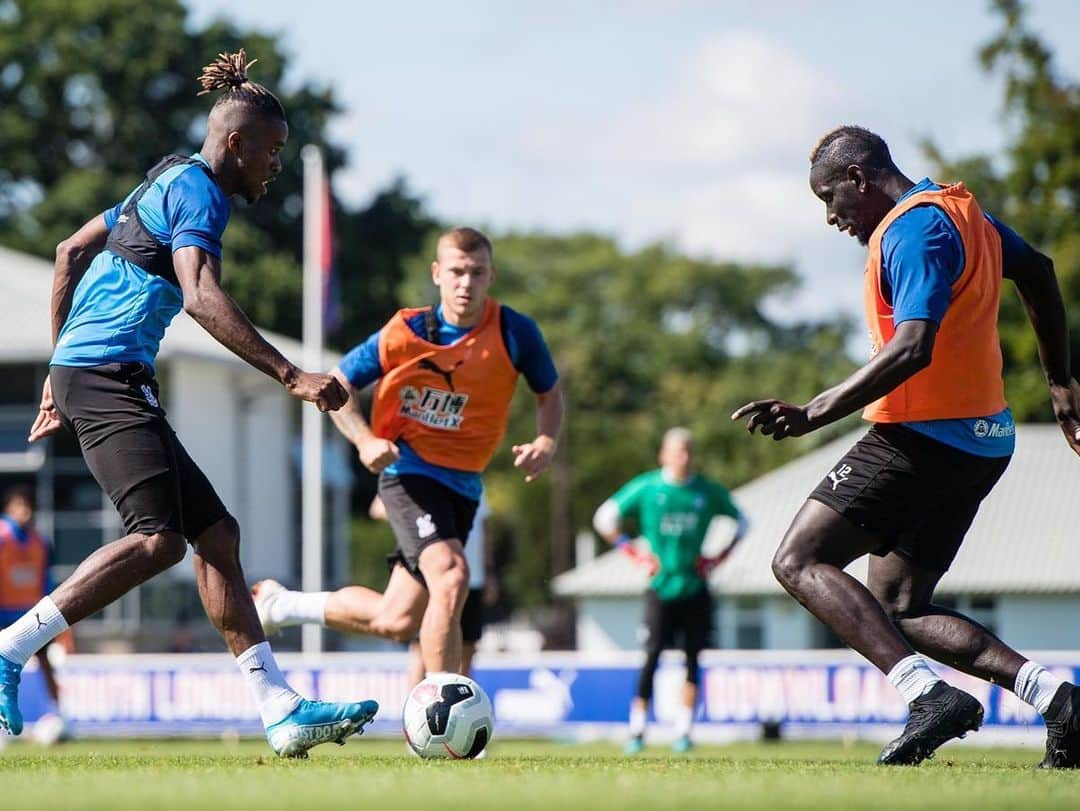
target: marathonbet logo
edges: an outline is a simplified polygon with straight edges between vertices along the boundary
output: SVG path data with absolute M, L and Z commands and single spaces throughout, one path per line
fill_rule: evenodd
M 1015 435 L 1015 424 L 1011 422 L 1003 423 L 981 419 L 974 421 L 973 430 L 975 437 L 980 439 L 987 438 L 1003 438 Z

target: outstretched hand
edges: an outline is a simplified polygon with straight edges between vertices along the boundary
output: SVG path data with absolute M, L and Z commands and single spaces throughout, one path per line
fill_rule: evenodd
M 1080 455 L 1080 384 L 1074 379 L 1070 379 L 1069 385 L 1051 385 L 1050 390 L 1054 415 L 1065 436 L 1067 442 L 1074 452 Z
M 28 435 L 28 442 L 31 443 L 56 433 L 62 428 L 62 423 L 53 399 L 50 380 L 47 376 L 44 382 L 41 401 L 38 413 Z
M 548 437 L 540 436 L 531 442 L 520 445 L 513 445 L 512 450 L 514 457 L 514 467 L 521 469 L 526 473 L 525 480 L 527 484 L 535 480 L 548 468 L 555 451 L 555 442 Z
M 731 419 L 736 421 L 749 416 L 746 426 L 749 433 L 754 433 L 756 429 L 760 429 L 761 434 L 770 436 L 777 441 L 790 437 L 802 436 L 812 430 L 805 407 L 792 404 L 776 399 L 768 399 L 750 402 L 742 406 L 731 415 Z

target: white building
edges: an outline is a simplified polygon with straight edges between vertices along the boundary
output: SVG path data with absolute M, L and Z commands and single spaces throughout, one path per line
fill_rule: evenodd
M 232 354 L 182 312 L 167 332 L 156 364 L 163 400 L 170 422 L 188 451 L 205 472 L 242 528 L 241 559 L 250 580 L 271 576 L 289 583 L 298 583 L 300 551 L 299 493 L 299 405 L 282 387 Z M 33 482 L 38 493 L 38 525 L 56 543 L 56 581 L 63 579 L 94 548 L 123 535 L 118 515 L 87 470 L 73 437 L 65 431 L 38 447 L 26 445 L 27 430 L 35 415 L 51 352 L 50 307 L 52 264 L 40 259 L 0 248 L 0 491 L 17 482 Z M 177 619 L 201 617 L 190 562 L 183 563 L 109 607 L 101 617 L 80 624 L 80 639 L 139 635 L 141 645 L 155 647 L 153 633 L 172 627 Z M 326 581 L 339 582 L 348 572 L 347 544 L 348 499 L 351 477 L 343 445 L 334 431 L 328 431 L 326 475 L 327 486 Z M 303 349 L 297 341 L 265 331 L 266 338 L 285 355 L 299 362 Z M 323 368 L 331 368 L 338 356 L 326 354 Z
M 1006 473 L 983 505 L 951 570 L 940 583 L 937 602 L 958 608 L 992 629 L 1015 648 L 1033 650 L 1080 649 L 1080 492 L 1080 460 L 1069 450 L 1057 425 L 1025 425 L 1018 428 L 1016 453 Z M 710 586 L 717 599 L 716 644 L 722 648 L 787 649 L 839 647 L 839 640 L 783 591 L 771 574 L 771 558 L 795 512 L 815 486 L 860 435 L 861 430 L 835 440 L 732 492 L 737 504 L 750 517 L 751 529 L 726 564 L 713 573 Z M 647 576 L 621 553 L 610 551 L 554 579 L 554 592 L 576 600 L 578 647 L 584 651 L 639 648 L 640 596 L 647 585 Z M 721 548 L 731 536 L 733 522 L 717 518 L 705 544 Z M 866 558 L 853 564 L 850 571 L 862 580 L 866 573 Z

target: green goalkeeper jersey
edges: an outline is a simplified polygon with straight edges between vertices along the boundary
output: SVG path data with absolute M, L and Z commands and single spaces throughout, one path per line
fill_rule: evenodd
M 737 520 L 740 514 L 726 488 L 697 474 L 682 484 L 666 481 L 660 469 L 638 475 L 625 485 L 612 497 L 622 519 L 636 519 L 641 534 L 647 541 L 660 566 L 650 585 L 662 601 L 692 597 L 700 592 L 705 585 L 695 565 L 712 518 L 718 515 L 728 516 Z

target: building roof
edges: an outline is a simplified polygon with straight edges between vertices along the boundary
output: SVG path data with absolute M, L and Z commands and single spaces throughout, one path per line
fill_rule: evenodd
M 1023 425 L 1018 428 L 1016 453 L 1001 481 L 984 503 L 953 566 L 941 582 L 940 592 L 957 594 L 1042 593 L 1080 592 L 1080 543 L 1075 536 L 1080 519 L 1080 462 L 1068 447 L 1057 425 Z M 783 593 L 771 573 L 771 559 L 791 520 L 805 498 L 863 432 L 859 430 L 835 440 L 733 491 L 734 499 L 751 521 L 751 529 L 726 564 L 714 572 L 709 585 L 718 593 L 745 595 L 769 595 Z M 568 596 L 613 597 L 640 593 L 647 585 L 647 576 L 619 552 L 609 552 L 554 579 L 555 593 Z M 715 521 L 705 544 L 723 547 L 732 532 L 731 521 Z M 849 567 L 852 574 L 864 580 L 867 565 L 865 558 Z
M 31 255 L 0 247 L 0 362 L 46 362 L 52 354 L 49 314 L 53 273 L 52 263 Z M 225 363 L 247 365 L 214 339 L 185 313 L 181 311 L 168 329 L 159 353 L 160 358 L 192 357 Z M 303 348 L 300 342 L 282 335 L 262 330 L 264 337 L 294 363 L 302 363 Z M 323 369 L 331 368 L 341 357 L 335 353 L 325 351 Z

